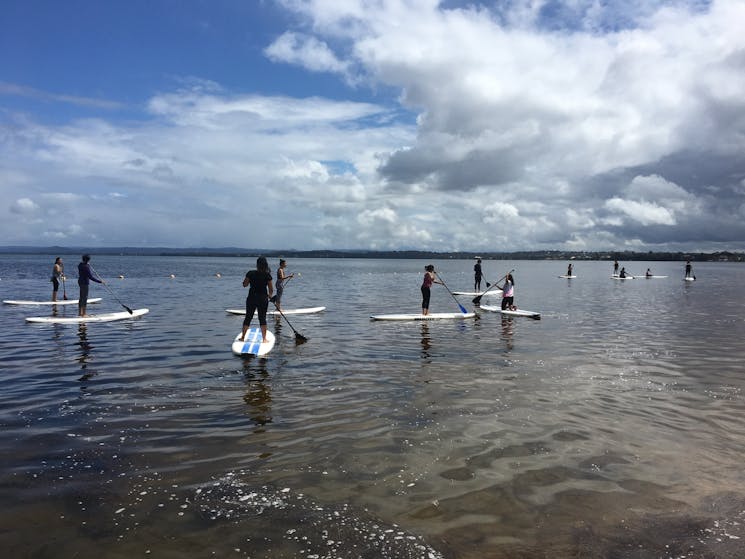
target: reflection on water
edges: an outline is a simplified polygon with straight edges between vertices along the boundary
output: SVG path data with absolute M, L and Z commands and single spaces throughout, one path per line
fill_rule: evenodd
M 3 547 L 11 557 L 110 556 L 364 557 L 543 558 L 743 558 L 745 532 L 742 449 L 745 444 L 745 346 L 744 271 L 733 265 L 696 266 L 704 282 L 682 282 L 675 263 L 654 263 L 653 270 L 671 279 L 627 282 L 609 280 L 607 262 L 576 262 L 573 281 L 557 279 L 566 266 L 555 262 L 484 262 L 485 277 L 496 277 L 513 267 L 520 273 L 520 301 L 543 314 L 541 322 L 480 311 L 478 320 L 399 323 L 370 322 L 370 313 L 418 311 L 421 261 L 293 260 L 302 276 L 282 302 L 286 308 L 327 305 L 326 313 L 268 320 L 277 342 L 267 358 L 235 357 L 229 348 L 242 320 L 223 311 L 243 304 L 242 276 L 253 264 L 242 259 L 113 257 L 97 257 L 102 275 L 127 274 L 116 294 L 132 306 L 152 309 L 145 318 L 115 323 L 72 326 L 25 324 L 30 309 L 1 308 L 0 440 Z M 48 257 L 0 258 L 3 298 L 33 298 L 33 277 L 46 277 Z M 434 262 L 453 289 L 469 289 L 473 281 L 470 261 Z M 434 287 L 434 308 L 455 308 L 449 293 Z M 104 299 L 102 312 L 118 305 Z M 310 339 L 298 344 L 295 331 Z

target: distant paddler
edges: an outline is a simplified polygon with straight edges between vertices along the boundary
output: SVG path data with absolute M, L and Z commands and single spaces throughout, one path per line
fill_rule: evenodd
M 294 274 L 286 275 L 285 269 L 287 264 L 285 259 L 280 259 L 278 268 L 276 274 L 276 295 L 271 299 L 274 303 L 277 309 L 281 311 L 281 300 L 286 282 L 294 276 Z
M 60 283 L 60 281 L 64 281 L 64 265 L 61 257 L 57 257 L 54 262 L 52 274 L 50 281 L 52 282 L 53 286 L 52 297 L 52 301 L 57 301 L 57 295 Z M 66 289 L 63 298 L 67 301 Z
M 476 258 L 477 261 L 474 266 L 474 291 L 479 292 L 481 291 L 481 281 L 483 276 L 481 262 L 482 262 L 481 258 Z

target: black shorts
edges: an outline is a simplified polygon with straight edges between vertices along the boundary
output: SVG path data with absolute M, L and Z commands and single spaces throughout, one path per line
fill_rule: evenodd
M 504 297 L 502 298 L 501 307 L 502 310 L 506 310 L 508 307 L 513 305 L 514 300 L 514 296 L 509 296 L 511 297 Z
M 58 291 L 60 282 L 59 281 L 56 277 L 52 277 L 51 280 L 51 281 L 53 284 L 53 292 L 57 292 Z

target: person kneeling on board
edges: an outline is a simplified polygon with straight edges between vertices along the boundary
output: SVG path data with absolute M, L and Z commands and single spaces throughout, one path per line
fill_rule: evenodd
M 238 341 L 243 341 L 248 330 L 255 311 L 258 311 L 258 317 L 262 335 L 262 343 L 266 343 L 267 325 L 266 317 L 269 299 L 273 293 L 272 276 L 266 258 L 262 256 L 257 258 L 256 269 L 248 271 L 242 283 L 243 287 L 249 287 L 249 291 L 246 299 L 246 314 L 243 323 L 242 333 Z
M 514 279 L 511 273 L 508 273 L 505 279 L 504 285 L 501 287 L 503 294 L 501 305 L 501 310 L 516 310 L 517 308 L 514 304 Z

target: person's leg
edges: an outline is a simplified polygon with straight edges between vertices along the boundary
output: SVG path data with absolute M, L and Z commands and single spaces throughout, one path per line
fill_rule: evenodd
M 261 330 L 262 334 L 262 343 L 266 343 L 267 339 L 266 337 L 267 333 L 267 326 L 266 317 L 268 304 L 268 300 L 259 302 L 258 307 L 258 317 Z
M 243 341 L 248 330 L 249 330 L 250 326 L 256 307 L 255 301 L 247 298 L 246 303 L 246 314 L 243 323 L 242 333 L 238 341 Z

